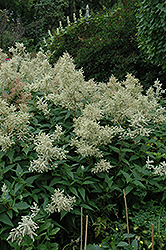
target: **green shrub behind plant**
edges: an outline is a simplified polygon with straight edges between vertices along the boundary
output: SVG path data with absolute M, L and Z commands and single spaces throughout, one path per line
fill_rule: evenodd
M 138 47 L 136 39 L 136 31 L 137 33 L 135 13 L 136 10 L 135 5 L 136 1 L 127 1 L 117 7 L 115 7 L 108 11 L 98 14 L 90 12 L 91 16 L 87 18 L 85 17 L 78 20 L 78 21 L 63 29 L 60 29 L 60 33 L 54 32 L 52 37 L 50 39 L 50 44 L 46 47 L 50 52 L 50 62 L 55 63 L 62 54 L 66 51 L 74 58 L 77 68 L 83 68 L 86 80 L 93 78 L 99 82 L 107 82 L 112 74 L 120 80 L 124 80 L 126 74 L 131 73 L 140 79 L 141 83 L 147 88 L 153 82 L 158 78 L 164 83 L 165 83 L 164 73 L 161 68 L 151 64 L 150 61 L 146 60 L 142 52 Z

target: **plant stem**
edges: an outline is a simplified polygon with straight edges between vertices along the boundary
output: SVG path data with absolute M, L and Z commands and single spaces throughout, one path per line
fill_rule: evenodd
M 80 246 L 80 250 L 82 250 L 83 236 L 83 209 L 81 206 L 81 235 Z
M 85 243 L 84 250 L 86 250 L 87 242 L 87 237 L 88 223 L 88 215 L 86 215 L 86 223 L 85 236 Z
M 123 190 L 124 198 L 125 205 L 126 215 L 127 228 L 127 232 L 129 235 L 129 222 L 128 217 L 127 204 L 125 192 L 124 188 Z M 130 246 L 130 238 L 128 238 L 129 248 Z
M 152 250 L 154 250 L 154 224 L 152 224 Z

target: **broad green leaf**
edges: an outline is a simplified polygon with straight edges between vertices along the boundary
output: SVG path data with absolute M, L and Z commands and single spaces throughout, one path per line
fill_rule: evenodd
M 62 211 L 61 212 L 61 218 L 60 218 L 62 221 L 63 217 L 65 217 L 65 215 L 69 212 L 64 210 Z
M 142 188 L 146 189 L 146 188 L 140 181 L 136 180 L 132 182 L 134 183 L 134 184 L 141 187 Z
M 31 185 L 34 181 L 34 180 L 38 179 L 38 177 L 42 175 L 39 174 L 38 175 L 34 175 L 30 177 L 29 177 L 24 181 L 29 185 Z
M 49 221 L 51 220 L 47 221 L 41 226 L 40 227 L 38 232 L 39 234 L 50 227 L 51 225 L 51 221 Z
M 136 160 L 140 158 L 140 156 L 136 155 L 132 155 L 129 160 L 130 161 Z
M 13 217 L 13 211 L 11 209 L 7 211 L 7 213 L 11 220 Z
M 80 207 L 82 207 L 86 209 L 94 211 L 93 210 L 90 206 L 89 206 L 85 204 L 80 204 Z
M 94 184 L 96 182 L 89 180 L 87 180 L 82 183 L 85 185 L 90 184 Z
M 101 248 L 97 245 L 93 244 L 92 246 L 92 244 L 88 244 L 87 246 L 87 250 L 101 250 Z
M 78 190 L 82 197 L 85 202 L 85 190 L 82 186 L 81 188 L 78 188 Z
M 6 167 L 5 168 L 3 172 L 3 173 L 7 173 L 9 171 L 13 168 L 14 168 L 16 164 L 11 164 L 13 165 L 9 165 Z
M 138 248 L 138 242 L 135 238 L 132 242 L 132 244 L 131 244 L 133 248 L 133 250 L 137 250 Z
M 119 154 L 120 153 L 120 149 L 111 145 L 109 145 L 109 148 L 113 150 L 111 151 L 113 151 Z
M 50 233 L 50 235 L 54 235 L 58 233 L 60 230 L 61 229 L 57 227 L 53 229 Z
M 75 187 L 69 187 L 69 190 L 79 198 L 78 192 L 77 191 Z
M 14 227 L 14 226 L 12 222 L 6 213 L 2 213 L 1 215 L 0 213 L 0 221 L 7 225 Z
M 130 234 L 127 233 L 123 234 L 124 239 L 128 238 L 132 238 L 136 235 L 134 234 Z
M 45 244 L 41 244 L 37 246 L 37 249 L 40 250 L 49 250 Z
M 13 162 L 14 152 L 14 150 L 12 150 L 8 149 L 7 151 L 7 155 L 10 160 L 11 164 Z
M 133 186 L 130 186 L 130 185 L 126 187 L 125 190 L 125 195 L 129 194 L 133 189 Z
M 15 206 L 17 209 L 22 210 L 26 209 L 30 207 L 30 204 L 29 206 L 27 202 L 18 202 L 20 203 L 16 203 Z
M 122 247 L 129 246 L 129 244 L 125 242 L 122 241 L 118 243 L 117 247 Z
M 22 182 L 20 185 L 20 183 L 16 183 L 15 187 L 14 188 L 14 195 L 16 195 L 17 191 L 23 186 Z

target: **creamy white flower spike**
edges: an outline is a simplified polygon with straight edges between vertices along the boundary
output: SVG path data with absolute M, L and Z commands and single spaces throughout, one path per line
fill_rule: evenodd
M 62 148 L 58 147 L 57 144 L 62 134 L 62 129 L 61 127 L 57 125 L 53 134 L 48 134 L 40 132 L 34 139 L 34 143 L 36 146 L 35 148 L 38 155 L 38 159 L 34 160 L 30 162 L 30 166 L 29 171 L 42 173 L 46 171 L 46 172 L 53 168 L 58 167 L 56 163 L 54 162 L 57 160 L 61 160 L 66 159 L 66 155 L 67 151 L 66 151 Z
M 60 212 L 64 210 L 67 211 L 69 211 L 73 209 L 73 204 L 76 200 L 75 197 L 72 197 L 68 195 L 66 197 L 64 194 L 64 190 L 60 191 L 60 189 L 59 188 L 54 190 L 54 194 L 51 197 L 52 202 L 49 204 L 48 205 L 46 209 L 49 213 L 58 212 Z
M 38 207 L 36 203 L 35 202 L 31 208 L 31 210 L 32 214 L 29 216 L 22 216 L 21 218 L 21 222 L 17 223 L 20 224 L 15 228 L 13 228 L 10 232 L 9 236 L 8 236 L 7 240 L 16 241 L 19 246 L 21 244 L 23 240 L 26 235 L 30 237 L 34 242 L 35 240 L 34 236 L 38 236 L 37 235 L 35 232 L 39 227 L 35 221 L 33 219 L 38 213 L 40 209 Z
M 110 169 L 114 167 L 110 165 L 110 163 L 103 159 L 99 162 L 97 164 L 96 162 L 94 169 L 93 167 L 91 171 L 94 173 L 94 174 L 102 172 L 109 172 Z
M 164 161 L 160 163 L 161 164 L 155 166 L 153 165 L 154 161 L 149 159 L 149 155 L 147 158 L 146 165 L 147 168 L 153 171 L 153 174 L 159 175 L 161 176 L 166 175 L 166 162 Z

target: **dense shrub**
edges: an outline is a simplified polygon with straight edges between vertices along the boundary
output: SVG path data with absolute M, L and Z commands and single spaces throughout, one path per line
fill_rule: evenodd
M 119 80 L 124 80 L 126 74 L 131 73 L 140 79 L 141 83 L 146 87 L 147 87 L 158 78 L 165 84 L 165 76 L 162 68 L 151 64 L 150 61 L 146 60 L 144 55 L 140 49 L 138 49 L 138 45 L 136 39 L 136 32 L 137 34 L 135 13 L 136 9 L 135 4 L 138 1 L 123 1 L 124 3 L 106 12 L 96 14 L 90 12 L 91 16 L 88 18 L 83 18 L 61 30 L 60 33 L 54 32 L 47 47 L 50 51 L 50 62 L 53 63 L 57 61 L 59 57 L 66 51 L 73 57 L 78 69 L 79 68 L 83 67 L 86 80 L 93 78 L 100 83 L 102 81 L 107 82 L 113 73 Z
M 166 27 L 165 21 L 166 15 L 166 9 L 165 2 L 161 0 L 154 1 L 144 0 L 139 3 L 136 18 L 137 16 L 137 30 L 138 30 L 137 34 L 139 45 L 139 47 L 143 50 L 145 54 L 152 62 L 162 66 L 165 70 L 166 66 L 166 49 L 165 45 L 166 41 L 165 33 Z
M 143 95 L 143 89 L 138 80 L 129 74 L 121 85 L 113 76 L 107 84 L 99 84 L 91 80 L 85 81 L 82 70 L 76 70 L 71 57 L 66 52 L 52 68 L 44 54 L 40 51 L 33 59 L 21 43 L 9 50 L 14 56 L 6 61 L 6 55 L 1 52 L 0 103 L 0 119 L 1 123 L 0 132 L 0 174 L 1 186 L 0 209 L 0 248 L 5 249 L 61 249 L 68 244 L 68 250 L 73 247 L 72 239 L 78 242 L 80 235 L 80 207 L 84 208 L 84 214 L 89 216 L 88 242 L 92 244 L 104 241 L 109 244 L 116 246 L 124 232 L 125 221 L 124 217 L 125 211 L 123 197 L 123 189 L 125 189 L 132 223 L 130 227 L 133 232 L 133 226 L 137 226 L 136 235 L 141 236 L 141 227 L 134 218 L 139 217 L 140 208 L 148 213 L 152 205 L 163 207 L 161 214 L 165 215 L 164 205 L 165 199 L 165 142 L 166 138 L 165 115 L 165 103 L 162 97 L 163 89 L 158 81 Z M 144 242 L 145 247 L 150 245 L 151 235 L 149 231 Z M 160 242 L 156 237 L 156 247 Z M 120 231 L 116 234 L 115 227 Z M 155 222 L 155 231 L 158 226 Z M 24 227 L 30 225 L 29 229 Z

